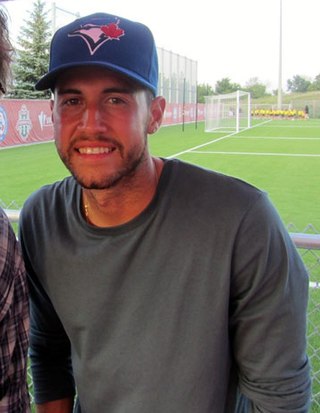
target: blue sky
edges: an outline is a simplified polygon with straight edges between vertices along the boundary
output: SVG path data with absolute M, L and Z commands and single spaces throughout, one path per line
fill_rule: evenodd
M 55 0 L 56 6 L 73 13 L 77 12 L 83 15 L 99 11 L 103 11 L 139 21 L 148 25 L 153 32 L 158 46 L 198 61 L 198 79 L 200 83 L 208 83 L 214 87 L 217 81 L 227 76 L 231 81 L 244 85 L 251 78 L 256 77 L 271 90 L 278 88 L 279 65 L 280 0 L 199 0 L 195 1 L 177 0 L 163 0 L 159 3 L 148 0 L 77 0 Z M 286 90 L 286 81 L 296 75 L 304 76 L 312 80 L 320 73 L 320 53 L 319 49 L 320 31 L 319 19 L 320 13 L 320 0 L 282 0 L 282 86 Z M 28 11 L 32 9 L 33 0 L 14 0 L 6 2 L 11 19 L 11 27 L 12 37 L 15 38 L 24 19 L 28 19 Z M 58 10 L 57 20 L 58 24 L 69 22 L 74 16 Z M 53 2 L 47 0 L 47 7 L 50 11 Z

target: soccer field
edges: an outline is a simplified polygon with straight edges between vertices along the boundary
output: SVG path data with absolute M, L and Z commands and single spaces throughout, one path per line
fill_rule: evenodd
M 266 191 L 277 208 L 284 222 L 293 231 L 303 231 L 310 223 L 320 233 L 319 193 L 320 179 L 320 120 L 287 121 L 283 120 L 258 120 L 251 128 L 237 134 L 229 133 L 204 133 L 204 123 L 164 127 L 156 134 L 149 137 L 150 150 L 155 156 L 173 157 L 240 178 Z M 4 206 L 20 208 L 28 195 L 42 185 L 60 179 L 68 174 L 58 157 L 55 150 L 54 143 L 49 143 L 0 150 L 1 164 L 0 162 L 1 189 L 0 198 Z

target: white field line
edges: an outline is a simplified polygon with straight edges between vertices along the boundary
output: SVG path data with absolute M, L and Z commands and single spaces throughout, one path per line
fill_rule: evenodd
M 239 133 L 240 132 L 233 132 L 233 133 L 225 135 L 219 138 L 213 140 L 196 146 L 180 152 L 172 155 L 168 156 L 168 158 L 174 158 L 184 154 L 209 145 L 220 141 L 233 136 Z M 260 126 L 263 124 L 271 122 L 271 120 L 267 120 L 267 121 L 261 123 L 253 126 L 250 128 L 252 129 L 256 127 Z
M 265 137 L 259 136 L 242 136 L 240 135 L 231 139 L 249 139 L 268 140 L 310 140 L 320 140 L 320 137 L 273 137 L 263 136 Z
M 201 151 L 193 150 L 192 153 L 205 154 L 212 154 L 233 155 L 242 155 L 263 156 L 277 156 L 298 157 L 320 157 L 320 154 L 306 154 L 278 153 L 271 153 L 265 152 L 267 153 L 243 152 L 237 152 L 227 151 L 229 152 L 223 151 Z
M 293 125 L 295 124 L 289 125 L 282 125 L 274 124 L 268 125 L 268 128 L 297 128 L 302 127 L 303 129 L 308 128 L 318 128 L 320 125 L 320 123 L 314 123 L 311 125 Z

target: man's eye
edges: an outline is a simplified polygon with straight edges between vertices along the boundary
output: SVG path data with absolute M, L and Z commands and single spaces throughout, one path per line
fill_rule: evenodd
M 66 105 L 71 106 L 79 104 L 80 100 L 77 98 L 71 98 L 67 99 L 64 103 Z
M 64 107 L 75 106 L 80 104 L 80 99 L 76 97 L 65 97 L 60 100 L 60 105 Z
M 110 97 L 108 100 L 109 103 L 114 105 L 118 105 L 124 103 L 124 100 L 118 97 Z

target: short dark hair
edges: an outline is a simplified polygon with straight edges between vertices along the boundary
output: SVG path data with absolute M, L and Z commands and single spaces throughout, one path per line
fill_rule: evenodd
M 13 55 L 13 47 L 10 41 L 8 26 L 8 19 L 7 15 L 4 10 L 0 6 L 0 94 L 6 92 L 7 85 L 11 76 L 11 72 L 10 67 L 12 61 Z

